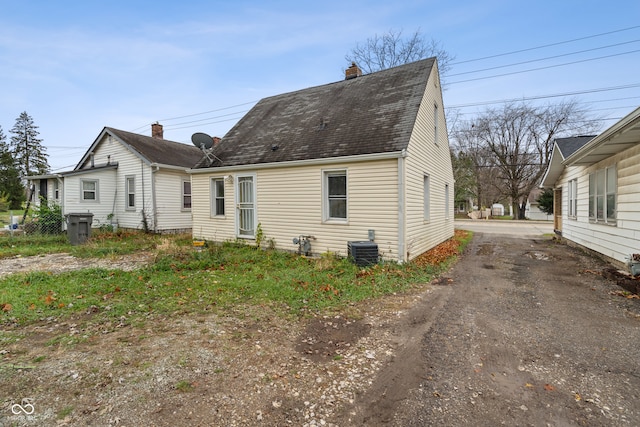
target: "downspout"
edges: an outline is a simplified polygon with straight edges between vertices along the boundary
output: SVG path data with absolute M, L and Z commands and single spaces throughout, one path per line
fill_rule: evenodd
M 402 263 L 402 262 L 406 261 L 406 224 L 405 203 L 406 205 L 405 196 L 405 163 L 407 155 L 406 149 L 403 149 L 401 155 L 398 159 L 398 222 L 398 262 Z
M 154 231 L 157 232 L 158 230 L 157 209 L 156 185 L 156 179 L 155 174 L 159 171 L 159 167 L 157 165 L 151 168 L 152 174 L 151 180 L 152 198 L 153 217 L 154 225 Z

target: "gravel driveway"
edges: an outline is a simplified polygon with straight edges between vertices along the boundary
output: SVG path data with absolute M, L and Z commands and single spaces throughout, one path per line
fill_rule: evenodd
M 451 426 L 602 426 L 640 426 L 640 300 L 626 297 L 619 287 L 599 274 L 607 266 L 581 251 L 547 239 L 516 238 L 477 232 L 466 253 L 431 295 L 413 308 L 404 329 L 395 331 L 399 339 L 393 360 L 378 375 L 372 386 L 338 425 Z

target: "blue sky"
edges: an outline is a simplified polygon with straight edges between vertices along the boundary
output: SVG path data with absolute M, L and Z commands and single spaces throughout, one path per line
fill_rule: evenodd
M 464 119 L 488 107 L 500 107 L 486 102 L 547 96 L 531 103 L 557 102 L 571 98 L 582 103 L 609 126 L 640 104 L 640 1 L 530 1 L 508 0 L 478 1 L 322 1 L 134 1 L 0 1 L 0 123 L 6 136 L 23 110 L 33 118 L 47 151 L 52 170 L 71 170 L 105 125 L 150 136 L 150 124 L 157 121 L 164 125 L 166 139 L 188 143 L 195 131 L 222 137 L 253 104 L 263 97 L 342 80 L 348 51 L 358 43 L 389 30 L 403 30 L 406 35 L 419 29 L 426 37 L 435 39 L 455 58 L 444 94 L 445 109 L 456 108 Z

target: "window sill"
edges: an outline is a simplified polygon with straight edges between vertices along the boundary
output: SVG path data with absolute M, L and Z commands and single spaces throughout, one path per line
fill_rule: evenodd
M 602 221 L 598 221 L 591 219 L 589 219 L 589 223 L 592 224 L 602 225 L 604 226 L 617 227 L 617 221 L 613 222 L 614 221 L 606 222 Z
M 332 225 L 348 225 L 349 221 L 347 219 L 343 219 L 331 218 L 330 219 L 326 219 L 322 222 L 325 224 Z

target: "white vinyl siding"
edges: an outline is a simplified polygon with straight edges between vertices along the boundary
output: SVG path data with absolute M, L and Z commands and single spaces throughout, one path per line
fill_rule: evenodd
M 310 235 L 316 238 L 311 240 L 312 252 L 318 254 L 329 251 L 343 256 L 347 255 L 347 241 L 362 241 L 368 239 L 368 230 L 374 230 L 381 257 L 388 259 L 397 259 L 398 182 L 397 159 L 380 161 L 338 164 L 330 170 L 348 170 L 347 190 L 348 198 L 348 222 L 324 221 L 322 209 L 323 203 L 323 172 L 330 169 L 317 166 L 306 166 L 265 169 L 256 172 L 256 192 L 257 222 L 262 228 L 265 241 L 273 241 L 279 249 L 297 251 L 292 239 L 301 235 Z M 192 174 L 193 195 L 194 237 L 220 241 L 235 239 L 235 217 L 228 212 L 225 217 L 211 218 L 210 185 L 212 174 Z M 231 180 L 225 180 L 225 197 L 229 202 L 234 195 Z
M 432 118 L 434 130 L 434 144 L 438 146 L 439 140 L 439 123 L 440 119 L 439 114 L 439 109 L 437 104 L 434 104 L 433 118 Z
M 562 237 L 568 240 L 595 251 L 624 264 L 628 255 L 638 252 L 638 239 L 640 235 L 640 168 L 640 143 L 639 145 L 602 161 L 592 166 L 568 166 L 558 179 L 557 183 L 565 187 L 573 179 L 577 179 L 577 216 L 575 221 L 563 221 Z M 599 214 L 596 209 L 596 176 L 599 170 L 610 170 L 609 184 L 616 183 L 615 192 L 611 191 L 608 195 L 603 193 L 602 204 L 614 204 L 613 211 L 602 206 Z M 604 219 L 607 211 L 615 217 L 612 221 Z M 563 206 L 563 220 L 567 218 L 567 206 Z M 596 215 L 602 215 L 602 221 L 595 221 Z M 607 189 L 607 180 L 605 171 L 605 184 L 603 188 Z M 609 185 L 609 190 L 613 190 L 613 185 Z
M 405 259 L 410 260 L 453 236 L 454 232 L 454 223 L 451 208 L 453 204 L 453 191 L 446 192 L 445 187 L 454 181 L 450 154 L 443 109 L 435 107 L 442 105 L 442 97 L 438 85 L 428 84 L 420 107 L 407 152 L 405 172 L 406 218 L 404 245 Z M 424 172 L 428 170 L 430 193 L 429 203 L 430 209 L 429 221 L 425 221 L 424 202 Z M 437 71 L 435 66 L 429 79 L 436 79 Z M 436 127 L 439 133 L 436 138 Z
M 126 176 L 125 179 L 125 206 L 126 210 L 135 210 L 135 176 Z
M 151 175 L 154 183 L 153 188 L 153 193 L 146 196 L 148 201 L 146 210 L 151 213 L 155 212 L 153 216 L 155 225 L 157 231 L 172 230 L 190 230 L 192 227 L 192 214 L 191 210 L 183 208 L 184 199 L 181 196 L 185 180 L 189 176 L 182 172 L 178 171 L 159 170 Z

